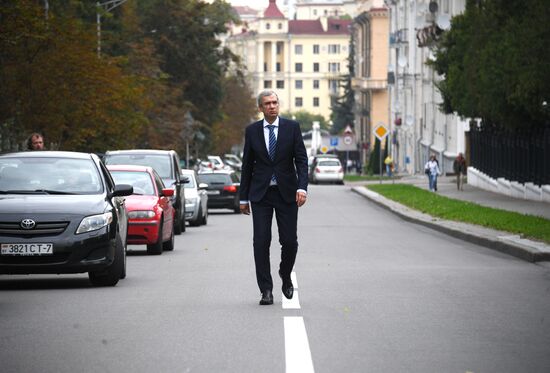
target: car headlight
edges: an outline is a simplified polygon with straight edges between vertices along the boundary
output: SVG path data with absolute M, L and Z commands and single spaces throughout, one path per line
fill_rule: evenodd
M 112 212 L 108 212 L 102 214 L 85 217 L 81 222 L 75 234 L 79 234 L 88 232 L 98 230 L 108 225 L 113 221 L 113 217 Z
M 128 218 L 135 219 L 142 219 L 151 218 L 155 217 L 155 212 L 150 210 L 141 211 L 137 210 L 139 211 L 132 211 L 128 212 Z

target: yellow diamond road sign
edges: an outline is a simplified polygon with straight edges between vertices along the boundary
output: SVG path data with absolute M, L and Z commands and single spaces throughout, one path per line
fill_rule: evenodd
M 377 138 L 381 141 L 388 135 L 388 131 L 386 127 L 382 124 L 378 124 L 374 129 L 374 133 Z

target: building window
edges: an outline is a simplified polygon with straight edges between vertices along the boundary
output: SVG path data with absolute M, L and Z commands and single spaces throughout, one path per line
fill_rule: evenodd
M 329 44 L 328 49 L 328 53 L 331 54 L 339 54 L 340 52 L 340 45 L 336 44 Z
M 270 23 L 267 23 L 266 25 L 266 29 L 269 30 L 270 28 Z
M 269 71 L 267 69 L 267 64 L 268 63 L 264 62 L 264 72 L 265 72 Z
M 317 44 L 313 45 L 313 54 L 319 54 L 319 46 L 320 45 Z
M 314 9 L 313 11 L 313 15 L 316 16 L 317 14 L 317 9 Z
M 337 94 L 338 92 L 338 88 L 339 84 L 338 80 L 328 80 L 328 86 L 330 95 L 331 94 Z
M 282 23 L 278 23 L 278 28 L 280 31 L 283 27 Z
M 297 55 L 301 55 L 303 51 L 303 49 L 302 45 L 298 44 L 296 44 L 294 50 L 295 48 L 295 54 Z
M 315 72 L 319 72 L 319 63 L 313 63 L 313 71 Z
M 302 97 L 295 97 L 295 106 L 298 107 L 302 107 L 303 105 L 303 101 Z
M 284 89 L 284 80 L 278 80 L 277 79 L 276 84 L 277 89 Z
M 319 80 L 313 80 L 313 88 L 315 89 L 319 89 Z
M 270 80 L 265 80 L 264 83 L 264 88 L 272 88 L 272 81 Z
M 295 72 L 302 72 L 303 70 L 302 63 L 295 63 Z
M 302 89 L 303 87 L 303 81 L 301 80 L 296 80 L 295 83 L 295 89 Z
M 319 97 L 314 97 L 313 100 L 313 106 L 315 107 L 319 107 Z
M 278 55 L 282 54 L 283 47 L 283 43 L 277 43 L 276 46 L 276 54 Z
M 340 63 L 329 63 L 329 72 L 340 72 Z
M 281 71 L 281 64 L 282 63 L 278 62 L 276 64 L 276 71 L 279 72 Z

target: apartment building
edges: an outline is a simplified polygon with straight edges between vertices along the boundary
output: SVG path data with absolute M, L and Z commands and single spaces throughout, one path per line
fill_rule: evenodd
M 350 38 L 350 20 L 322 16 L 315 19 L 299 19 L 289 20 L 278 7 L 276 0 L 269 0 L 268 6 L 256 21 L 248 23 L 248 28 L 227 38 L 226 45 L 241 58 L 248 71 L 249 84 L 256 93 L 264 89 L 274 89 L 279 95 L 282 111 L 294 112 L 302 110 L 322 115 L 328 120 L 330 116 L 331 101 L 341 93 L 338 82 L 341 76 L 348 73 L 347 61 Z

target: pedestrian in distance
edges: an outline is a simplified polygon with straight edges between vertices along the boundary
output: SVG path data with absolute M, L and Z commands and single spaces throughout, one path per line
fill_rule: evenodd
M 431 155 L 430 158 L 424 167 L 426 175 L 428 176 L 429 182 L 429 189 L 434 192 L 437 191 L 436 182 L 437 184 L 437 177 L 441 174 L 440 172 L 438 163 L 436 159 L 435 155 Z
M 260 305 L 273 304 L 273 283 L 270 266 L 271 227 L 274 212 L 276 218 L 281 249 L 281 260 L 278 273 L 282 281 L 282 293 L 288 299 L 292 299 L 294 290 L 291 275 L 295 262 L 298 248 L 297 229 L 298 208 L 305 204 L 307 197 L 308 175 L 308 159 L 299 124 L 295 121 L 279 117 L 279 102 L 277 94 L 270 90 L 264 90 L 257 97 L 259 111 L 263 113 L 264 118 L 249 125 L 245 130 L 245 141 L 243 155 L 240 189 L 240 212 L 246 215 L 252 213 L 253 227 L 253 247 L 257 282 L 261 295 Z
M 453 169 L 457 177 L 456 182 L 457 180 L 457 190 L 463 191 L 464 177 L 466 174 L 467 167 L 466 165 L 466 161 L 462 153 L 459 153 L 457 157 L 455 159 L 453 163 Z
M 393 160 L 391 156 L 392 155 L 388 155 L 384 161 L 384 163 L 386 167 L 386 173 L 388 177 L 392 177 L 392 173 L 394 165 L 393 164 Z
M 34 132 L 36 133 L 32 133 L 27 139 L 26 142 L 27 150 L 44 150 L 44 141 L 43 137 L 40 133 Z

